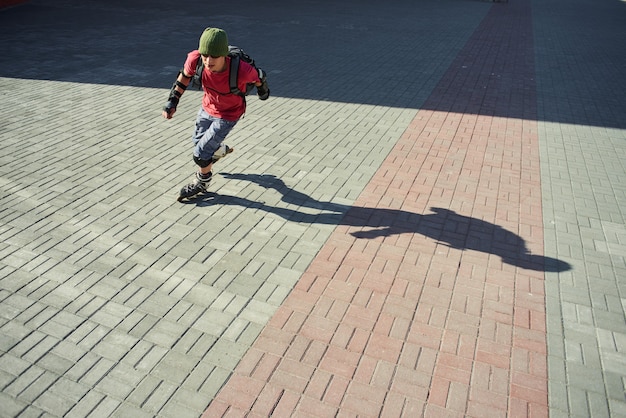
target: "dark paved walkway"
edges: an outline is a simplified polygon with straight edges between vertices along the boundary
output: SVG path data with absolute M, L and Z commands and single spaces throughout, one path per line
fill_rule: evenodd
M 626 86 L 623 41 L 626 30 L 626 4 L 612 0 L 511 0 L 507 3 L 444 0 L 396 1 L 234 2 L 225 10 L 200 13 L 202 1 L 179 6 L 161 1 L 33 1 L 0 11 L 0 348 L 0 416 L 163 416 L 476 416 L 626 416 L 625 224 Z M 221 163 L 212 193 L 192 204 L 176 204 L 173 196 L 193 171 L 188 140 L 200 95 L 188 91 L 173 121 L 162 120 L 159 110 L 183 58 L 207 25 L 221 26 L 269 72 L 273 96 L 267 103 L 250 98 L 248 112 L 229 139 L 238 152 Z

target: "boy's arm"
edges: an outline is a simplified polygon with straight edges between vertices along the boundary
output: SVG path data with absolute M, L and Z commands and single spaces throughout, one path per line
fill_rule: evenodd
M 259 80 L 261 81 L 255 82 L 255 85 L 257 89 L 257 93 L 258 97 L 262 100 L 267 100 L 268 97 L 269 99 L 270 92 L 269 87 L 267 83 L 267 79 L 264 71 L 260 69 L 259 70 Z
M 183 69 L 179 73 L 176 80 L 172 86 L 167 102 L 163 109 L 162 115 L 167 119 L 171 119 L 176 111 L 177 106 L 179 102 L 180 98 L 187 88 L 191 80 L 191 76 L 188 76 Z

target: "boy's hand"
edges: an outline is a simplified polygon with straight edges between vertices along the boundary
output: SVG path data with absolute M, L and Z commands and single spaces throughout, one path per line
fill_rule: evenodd
M 260 100 L 266 100 L 269 98 L 270 92 L 268 85 L 265 79 L 263 79 L 261 85 L 257 87 L 257 93 Z
M 164 109 L 162 112 L 162 116 L 167 119 L 171 119 L 176 111 L 176 109 L 171 109 L 168 113 L 168 111 Z
M 167 103 L 163 109 L 162 116 L 167 119 L 171 119 L 175 113 L 176 111 L 176 107 L 179 101 L 170 99 Z
M 258 69 L 259 75 L 259 82 L 255 83 L 255 85 L 257 89 L 257 94 L 261 101 L 262 100 L 266 100 L 269 98 L 270 92 L 265 72 L 261 69 Z

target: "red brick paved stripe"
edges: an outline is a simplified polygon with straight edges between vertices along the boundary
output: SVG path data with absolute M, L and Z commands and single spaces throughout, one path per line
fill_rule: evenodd
M 541 257 L 543 240 L 531 24 L 528 0 L 512 0 L 504 4 L 495 4 L 348 214 L 242 361 L 227 384 L 205 412 L 204 417 L 225 416 L 348 416 L 548 416 L 544 291 Z

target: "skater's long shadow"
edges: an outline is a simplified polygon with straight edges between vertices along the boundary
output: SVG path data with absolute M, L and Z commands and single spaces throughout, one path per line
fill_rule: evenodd
M 268 189 L 274 189 L 282 195 L 281 201 L 298 207 L 293 209 L 267 205 L 263 202 L 250 200 L 241 197 L 209 193 L 193 201 L 200 206 L 219 204 L 246 207 L 273 213 L 291 221 L 314 224 L 346 225 L 365 229 L 351 233 L 355 238 L 368 239 L 406 233 L 416 233 L 429 237 L 454 249 L 477 251 L 497 255 L 505 263 L 526 269 L 550 272 L 562 272 L 572 269 L 569 264 L 560 260 L 530 253 L 521 237 L 499 226 L 482 220 L 461 215 L 445 208 L 430 208 L 433 213 L 424 215 L 400 210 L 353 206 L 319 201 L 290 188 L 280 179 L 272 175 L 263 175 L 220 173 L 226 179 L 248 181 Z M 304 208 L 316 209 L 311 211 Z

